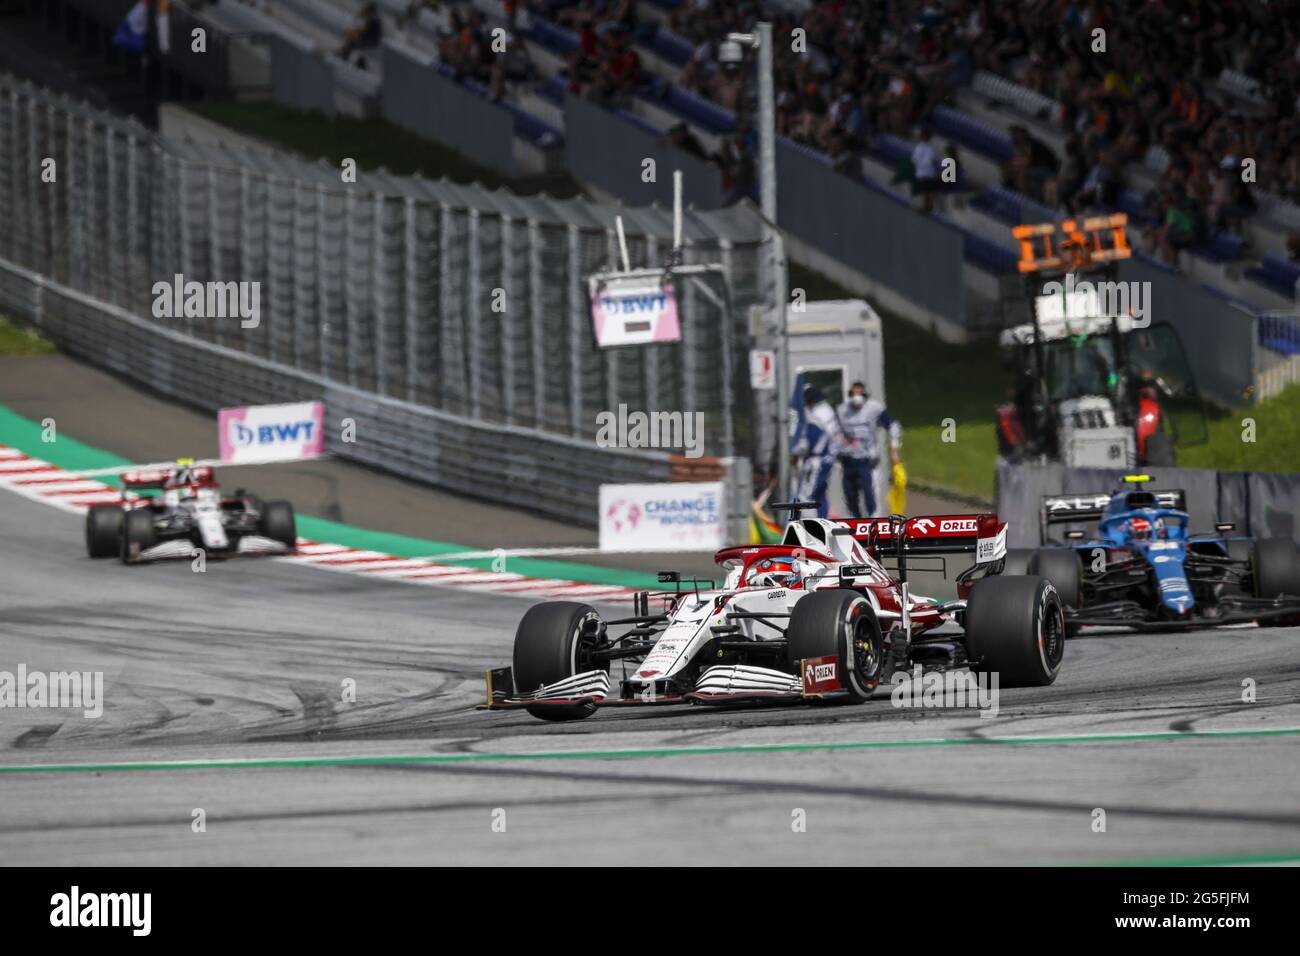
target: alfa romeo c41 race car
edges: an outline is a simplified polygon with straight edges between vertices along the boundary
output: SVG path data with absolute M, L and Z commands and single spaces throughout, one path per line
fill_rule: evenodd
M 1217 524 L 1214 533 L 1191 534 L 1184 490 L 1144 490 L 1151 476 L 1139 475 L 1123 479 L 1131 487 L 1108 494 L 1049 496 L 1042 501 L 1041 537 L 1053 547 L 1008 553 L 1007 570 L 1020 569 L 1053 582 L 1066 608 L 1067 625 L 1071 635 L 1084 625 L 1115 625 L 1154 630 L 1248 622 L 1273 625 L 1300 623 L 1300 554 L 1291 538 L 1253 538 L 1232 535 L 1234 524 Z M 1053 526 L 1098 522 L 1095 535 L 1079 529 L 1066 530 L 1063 543 L 1050 541 Z
M 149 552 L 170 541 L 203 548 L 210 555 L 238 554 L 242 542 L 253 538 L 268 539 L 292 551 L 296 546 L 296 524 L 293 509 L 288 501 L 263 501 L 241 489 L 233 495 L 222 495 L 211 467 L 194 465 L 190 460 L 179 460 L 175 465 L 124 472 L 121 504 L 95 504 L 87 511 L 85 528 L 87 552 L 91 558 L 119 557 L 127 565 L 151 558 Z M 142 492 L 157 492 L 150 497 Z
M 726 547 L 714 556 L 726 576 L 722 587 L 670 571 L 658 575 L 673 590 L 637 592 L 633 616 L 607 621 L 590 605 L 564 601 L 536 604 L 523 616 L 514 639 L 513 665 L 487 672 L 488 709 L 523 709 L 544 720 L 563 720 L 588 717 L 599 707 L 689 703 L 712 704 L 818 701 L 863 702 L 898 670 L 967 668 L 998 672 L 1001 686 L 1048 686 L 1058 677 L 1064 646 L 1064 609 L 1051 583 L 1034 576 L 1003 576 L 1006 528 L 994 514 L 872 519 L 846 521 L 796 517 L 811 504 L 775 505 L 796 513 L 779 545 Z M 957 574 L 958 599 L 944 602 L 910 593 L 908 563 L 959 554 L 972 554 L 974 563 Z M 936 630 L 949 621 L 962 625 L 962 632 Z

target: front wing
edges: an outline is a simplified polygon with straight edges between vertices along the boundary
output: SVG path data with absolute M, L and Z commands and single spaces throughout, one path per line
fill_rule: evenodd
M 547 708 L 570 709 L 576 706 L 626 707 L 689 703 L 710 705 L 799 703 L 842 698 L 848 695 L 839 682 L 838 658 L 826 657 L 801 661 L 799 676 L 773 669 L 748 665 L 718 665 L 705 670 L 690 691 L 678 694 L 656 694 L 653 687 L 638 691 L 626 689 L 618 696 L 611 696 L 609 677 L 605 671 L 588 671 L 527 694 L 514 694 L 512 667 L 500 668 L 486 672 L 487 701 L 479 709 L 502 710 Z

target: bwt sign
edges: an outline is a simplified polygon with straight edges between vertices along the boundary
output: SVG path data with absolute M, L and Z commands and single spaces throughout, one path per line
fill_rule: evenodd
M 593 296 L 592 317 L 597 345 L 607 347 L 680 341 L 681 333 L 675 292 L 671 286 L 660 284 L 657 280 L 648 285 L 644 279 L 607 279 L 602 290 Z
M 323 402 L 311 402 L 221 409 L 218 420 L 222 462 L 251 463 L 317 457 L 324 451 Z

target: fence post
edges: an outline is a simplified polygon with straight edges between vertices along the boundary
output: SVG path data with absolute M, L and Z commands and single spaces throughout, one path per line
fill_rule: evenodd
M 659 355 L 661 347 L 653 344 L 643 348 L 644 362 L 644 392 L 648 411 L 660 408 L 659 365 Z M 646 267 L 654 266 L 659 260 L 658 237 L 648 234 L 646 241 Z
M 618 405 L 619 361 L 618 349 L 603 349 L 606 406 L 609 411 L 617 413 Z M 614 229 L 606 228 L 606 243 L 608 262 L 616 264 L 616 268 L 621 268 L 621 256 Z M 647 413 L 655 409 L 646 409 Z
M 735 358 L 733 354 L 734 336 L 734 318 L 729 311 L 732 301 L 729 290 L 723 289 L 720 326 L 722 357 L 722 376 L 723 380 L 722 397 L 724 428 L 722 456 L 730 458 L 734 456 L 735 434 L 734 420 L 736 381 Z M 724 272 L 723 284 L 732 273 L 732 245 L 729 239 L 723 238 L 719 243 L 721 261 Z
M 444 201 L 440 208 L 439 262 L 440 277 L 439 286 L 439 315 L 440 367 L 438 377 L 438 406 L 446 410 L 448 390 L 449 345 L 454 339 L 449 333 L 456 307 L 451 292 L 451 259 L 452 217 L 450 207 Z
M 544 427 L 545 398 L 545 367 L 543 341 L 544 328 L 543 312 L 540 228 L 537 219 L 528 219 L 528 252 L 531 341 L 532 357 L 532 375 L 534 415 L 534 428 Z
M 503 416 L 505 424 L 513 424 L 515 395 L 514 368 L 514 341 L 511 317 L 515 301 L 516 290 L 514 281 L 514 224 L 512 218 L 503 215 L 501 219 L 501 242 L 502 248 L 501 285 L 505 306 L 503 312 L 497 313 L 500 333 L 500 362 Z
M 385 206 L 383 194 L 375 193 L 372 223 L 373 267 L 372 290 L 372 311 L 374 323 L 375 389 L 380 395 L 387 394 L 387 365 L 386 360 L 387 338 L 385 327 L 384 291 L 386 284 L 383 280 L 385 259 L 383 225 Z
M 327 194 L 324 184 L 320 183 L 317 187 L 316 213 L 318 227 L 316 247 L 316 269 L 319 289 L 324 285 L 324 277 L 331 268 L 331 264 L 326 261 L 326 244 L 324 240 L 324 225 L 328 221 Z M 329 351 L 329 315 L 320 300 L 320 294 L 318 290 L 316 334 L 318 353 L 318 367 L 323 378 L 327 380 L 331 378 L 329 367 L 330 360 Z M 332 268 L 339 268 L 338 263 Z
M 480 331 L 481 323 L 481 290 L 480 215 L 478 209 L 470 208 L 468 218 L 468 291 L 465 304 L 466 318 L 465 327 L 467 361 L 469 369 L 469 415 L 474 420 L 482 420 Z
M 413 196 L 405 199 L 405 246 L 406 250 L 405 273 L 405 298 L 406 386 L 407 402 L 416 403 L 418 394 L 417 388 L 419 369 L 419 334 L 417 314 L 419 300 L 417 279 L 418 267 L 417 243 L 418 239 L 416 202 Z
M 683 295 L 685 308 L 681 323 L 682 343 L 682 379 L 681 410 L 691 413 L 697 409 L 697 392 L 696 375 L 697 353 L 699 342 L 697 326 L 699 322 L 696 306 L 696 297 L 693 283 L 688 280 L 678 284 L 678 294 Z
M 142 291 L 149 284 L 140 280 L 137 271 L 139 267 L 139 250 L 146 246 L 139 240 L 140 226 L 137 207 L 139 199 L 139 162 L 138 157 L 139 145 L 136 137 L 132 135 L 128 140 L 127 155 L 127 214 L 126 218 L 127 238 L 127 301 L 123 304 L 129 309 L 135 309 L 141 301 Z
M 573 435 L 581 437 L 582 432 L 582 393 L 583 389 L 582 366 L 580 352 L 582 325 L 582 284 L 580 250 L 580 231 L 575 223 L 568 226 L 568 279 L 569 361 L 570 371 L 569 394 L 570 428 Z

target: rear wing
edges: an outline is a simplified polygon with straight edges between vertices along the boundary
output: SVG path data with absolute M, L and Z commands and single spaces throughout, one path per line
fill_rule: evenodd
M 169 468 L 155 468 L 127 471 L 122 474 L 123 487 L 135 491 L 156 489 L 161 489 L 177 475 L 178 469 Z M 188 469 L 193 480 L 200 483 L 211 482 L 214 478 L 214 469 L 209 466 L 193 466 Z
M 838 522 L 849 528 L 854 538 L 872 548 L 883 543 L 896 548 L 896 534 L 902 534 L 902 550 L 905 554 L 928 555 L 974 554 L 977 565 L 999 560 L 1006 554 L 1006 524 L 993 513 L 978 514 L 942 515 L 921 516 L 905 519 L 899 517 L 845 520 Z
M 146 470 L 130 471 L 123 473 L 122 478 L 123 487 L 134 491 L 161 489 L 171 479 L 173 472 L 169 469 L 150 469 Z
M 1113 496 L 1104 492 L 1096 494 L 1043 496 L 1040 512 L 1040 542 L 1049 543 L 1048 533 L 1054 525 L 1086 523 L 1095 524 L 1100 521 Z M 1182 511 L 1186 511 L 1187 496 L 1184 489 L 1149 491 L 1154 498 L 1156 507 Z

